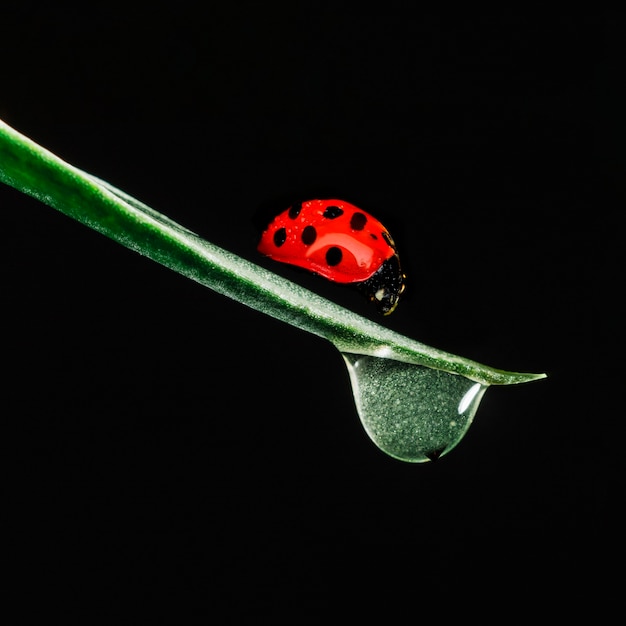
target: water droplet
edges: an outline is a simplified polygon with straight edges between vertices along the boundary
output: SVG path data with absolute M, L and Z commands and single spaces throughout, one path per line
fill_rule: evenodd
M 387 454 L 403 461 L 418 463 L 436 459 L 446 454 L 458 444 L 469 428 L 487 387 L 463 376 L 419 365 L 409 364 L 395 360 L 342 352 L 348 368 L 358 413 L 366 431 L 375 444 Z

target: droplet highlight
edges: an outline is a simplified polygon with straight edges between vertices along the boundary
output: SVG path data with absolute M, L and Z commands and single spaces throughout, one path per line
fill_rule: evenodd
M 446 454 L 456 446 L 465 435 L 471 424 L 487 387 L 463 376 L 423 366 L 406 363 L 391 359 L 342 352 L 351 380 L 357 411 L 367 434 L 380 449 L 389 455 L 403 461 L 415 463 L 433 461 Z

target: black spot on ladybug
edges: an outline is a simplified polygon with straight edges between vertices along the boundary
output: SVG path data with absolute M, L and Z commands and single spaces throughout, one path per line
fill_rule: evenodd
M 339 264 L 343 258 L 343 254 L 340 248 L 333 246 L 327 250 L 325 255 L 326 261 L 329 266 L 335 266 Z
M 370 237 L 375 240 L 379 239 L 378 238 L 374 233 L 370 233 Z
M 304 228 L 302 232 L 301 238 L 302 242 L 306 245 L 311 245 L 315 241 L 317 237 L 317 231 L 313 226 L 309 225 Z
M 342 208 L 332 205 L 327 207 L 323 213 L 323 217 L 330 219 L 334 219 L 342 215 L 344 212 Z
M 362 230 L 367 222 L 367 218 L 365 214 L 359 212 L 355 212 L 352 216 L 350 220 L 350 225 L 353 230 Z
M 396 248 L 395 243 L 391 236 L 386 231 L 382 231 L 382 235 L 387 244 L 395 250 Z
M 300 213 L 302 209 L 302 202 L 297 202 L 299 203 L 295 203 L 289 208 L 288 213 L 289 218 L 294 219 L 296 219 Z
M 286 239 L 286 230 L 283 226 L 275 231 L 273 238 L 274 243 L 277 247 L 281 247 L 285 243 Z

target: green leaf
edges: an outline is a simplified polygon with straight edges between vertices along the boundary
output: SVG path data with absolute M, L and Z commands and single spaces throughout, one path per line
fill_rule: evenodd
M 267 270 L 214 245 L 111 185 L 72 166 L 10 127 L 0 120 L 0 181 L 32 196 L 122 244 L 218 292 L 266 314 L 331 341 L 340 351 L 382 357 L 435 368 L 462 375 L 482 384 L 508 384 L 526 382 L 542 378 L 545 374 L 515 373 L 492 368 L 430 347 L 401 335 L 341 307 Z

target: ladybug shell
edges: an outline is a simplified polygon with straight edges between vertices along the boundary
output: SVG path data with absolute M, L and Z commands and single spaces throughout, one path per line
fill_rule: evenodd
M 376 218 L 347 202 L 335 199 L 313 200 L 295 204 L 275 218 L 263 233 L 257 250 L 273 260 L 303 268 L 337 283 L 355 284 L 386 316 L 394 310 L 405 284 L 394 242 L 386 229 Z
M 274 260 L 306 269 L 337 283 L 352 283 L 365 281 L 373 275 L 385 261 L 396 254 L 394 243 L 384 226 L 378 220 L 348 202 L 332 200 L 313 200 L 295 204 L 275 218 L 264 232 L 258 246 L 258 251 Z

